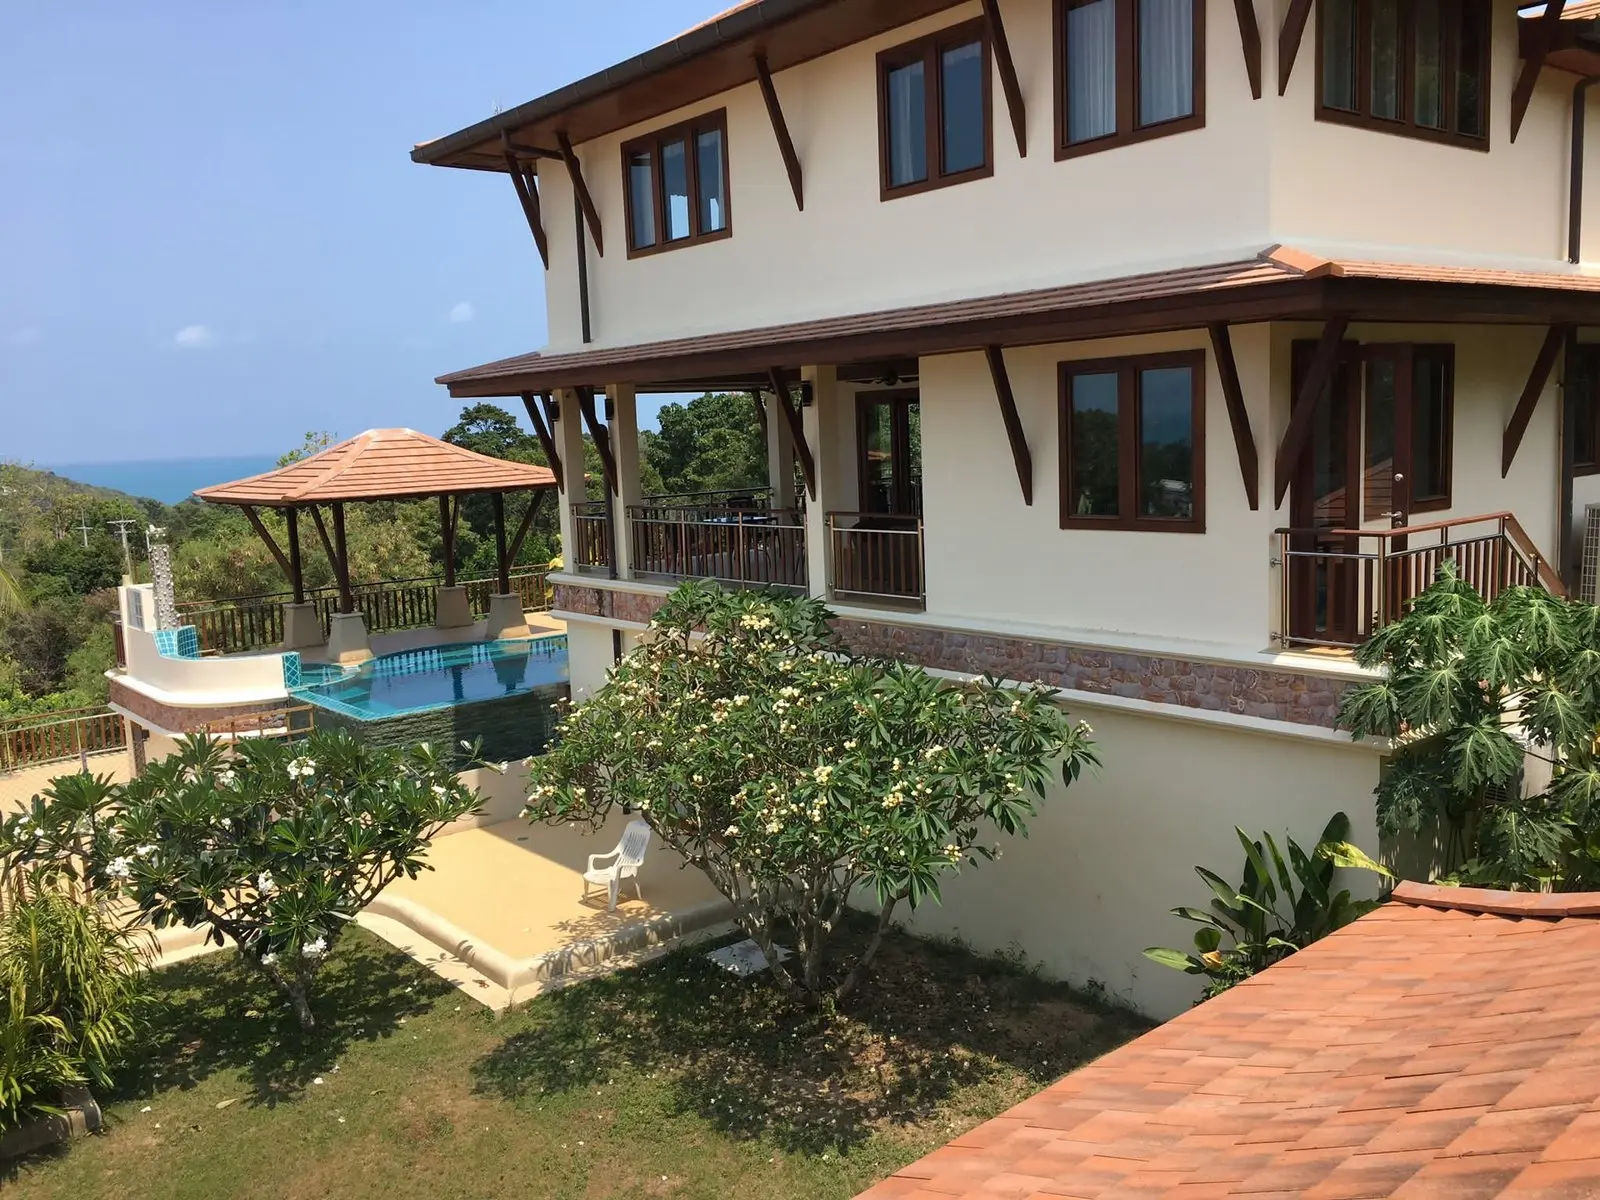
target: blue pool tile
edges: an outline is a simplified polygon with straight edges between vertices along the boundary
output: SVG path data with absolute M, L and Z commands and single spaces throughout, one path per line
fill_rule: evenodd
M 302 675 L 301 659 L 298 652 L 289 652 L 283 655 L 282 665 L 285 689 L 290 690 L 300 687 Z

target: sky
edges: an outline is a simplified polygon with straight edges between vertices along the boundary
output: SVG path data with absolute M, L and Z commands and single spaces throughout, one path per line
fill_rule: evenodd
M 711 15 L 726 0 L 270 0 L 261 4 L 195 0 L 0 0 L 0 459 L 45 464 L 224 456 L 276 456 L 316 429 L 347 437 L 373 426 L 406 425 L 439 434 L 460 409 L 432 379 L 443 372 L 539 348 L 547 336 L 542 271 L 514 193 L 503 176 L 413 165 L 408 150 L 647 49 Z

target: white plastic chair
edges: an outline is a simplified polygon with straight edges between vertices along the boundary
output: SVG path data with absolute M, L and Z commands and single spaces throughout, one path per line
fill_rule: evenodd
M 588 866 L 583 875 L 584 887 L 583 898 L 587 899 L 591 886 L 607 886 L 609 895 L 608 912 L 616 909 L 620 884 L 625 879 L 633 879 L 637 898 L 642 899 L 638 878 L 651 836 L 651 829 L 646 821 L 636 820 L 629 823 L 615 849 L 608 853 L 589 856 Z M 609 859 L 616 860 L 606 866 L 597 866 L 601 862 Z

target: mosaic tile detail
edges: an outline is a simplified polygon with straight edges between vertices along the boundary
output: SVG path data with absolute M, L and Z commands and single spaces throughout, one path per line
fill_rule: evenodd
M 193 626 L 184 626 L 177 628 L 155 630 L 152 635 L 155 640 L 158 651 L 164 658 L 199 659 L 201 655 L 197 628 Z
M 282 665 L 285 690 L 292 690 L 301 686 L 302 672 L 300 656 L 298 652 L 287 652 L 282 657 Z

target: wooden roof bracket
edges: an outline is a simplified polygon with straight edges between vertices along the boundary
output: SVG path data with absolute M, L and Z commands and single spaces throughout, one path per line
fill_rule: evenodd
M 508 171 L 544 266 L 548 271 L 550 263 L 548 241 L 543 225 L 536 177 L 525 173 L 511 144 L 509 134 L 502 132 L 503 155 Z
M 1262 43 L 1253 0 L 1234 0 L 1234 6 L 1244 60 L 1253 99 L 1259 100 L 1262 95 Z
M 1555 43 L 1566 0 L 1548 0 L 1537 25 L 1512 93 L 1510 139 L 1514 143 L 1525 116 L 1547 55 Z
M 769 118 L 799 211 L 803 211 L 804 204 L 802 168 L 775 87 L 766 55 L 758 52 L 754 57 L 757 79 Z
M 1344 335 L 1349 323 L 1348 316 L 1335 316 L 1326 321 L 1309 369 L 1302 384 L 1275 461 L 1275 506 L 1282 505 L 1297 463 L 1309 440 L 1317 409 L 1321 406 L 1336 367 Z
M 583 175 L 581 165 L 567 133 L 563 131 L 557 134 L 561 154 L 598 255 L 604 256 L 602 229 L 599 214 Z
M 548 463 L 555 477 L 558 488 L 565 492 L 564 478 L 561 461 L 551 428 L 546 424 L 545 415 L 540 411 L 535 394 L 531 392 L 522 392 L 521 397 L 528 414 L 531 426 L 547 458 Z
M 771 367 L 768 373 L 777 408 L 789 428 L 796 456 L 800 463 L 808 497 L 814 502 L 817 498 L 815 461 L 805 435 L 802 417 L 795 405 L 791 391 L 785 380 L 783 367 Z
M 508 565 L 515 565 L 546 493 L 541 490 L 532 492 L 529 504 L 517 529 L 508 552 L 507 559 Z
M 1034 473 L 1032 458 L 1018 411 L 1001 347 L 997 345 L 985 346 L 985 354 L 991 375 L 1025 505 L 1033 505 Z
M 1280 96 L 1285 95 L 1312 6 L 1312 0 L 1291 0 L 1280 31 L 1279 44 L 1279 69 L 1278 92 Z
M 260 518 L 254 506 L 241 504 L 240 509 L 258 536 L 266 546 L 270 553 L 284 573 L 292 582 L 295 578 L 295 572 L 288 558 L 282 551 Z
M 1024 99 L 999 7 L 999 0 L 982 0 L 983 14 L 1020 156 L 1025 158 L 1027 153 L 1026 116 Z
M 1533 364 L 1518 403 L 1504 432 L 1502 459 L 1502 479 L 1508 474 L 1540 398 L 1548 383 L 1556 361 L 1569 333 L 1569 326 L 1557 324 L 1548 327 L 1544 341 Z
M 1208 326 L 1215 359 L 1235 443 L 1239 467 L 1249 507 L 1253 511 L 1259 510 L 1259 459 L 1245 404 L 1227 322 L 1214 322 Z
M 606 486 L 610 494 L 618 494 L 618 476 L 608 428 L 600 424 L 596 414 L 594 388 L 580 386 L 577 390 L 582 418 L 589 431 L 601 459 Z

